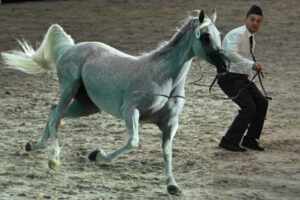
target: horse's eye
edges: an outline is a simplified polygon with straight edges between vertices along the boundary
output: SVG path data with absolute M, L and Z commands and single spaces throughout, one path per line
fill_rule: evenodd
M 206 44 L 209 44 L 210 42 L 210 35 L 206 33 L 206 34 L 201 35 L 200 40 Z

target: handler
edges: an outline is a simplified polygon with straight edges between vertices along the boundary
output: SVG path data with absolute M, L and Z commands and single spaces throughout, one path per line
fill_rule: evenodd
M 230 71 L 226 75 L 222 76 L 217 80 L 220 87 L 227 96 L 232 97 L 236 96 L 239 93 L 238 97 L 233 99 L 233 100 L 241 109 L 219 144 L 219 146 L 227 150 L 239 152 L 243 152 L 247 150 L 244 147 L 251 149 L 261 151 L 265 150 L 257 141 L 260 137 L 267 111 L 268 105 L 268 101 L 261 93 L 256 86 L 254 82 L 250 82 L 253 76 L 253 71 L 259 72 L 263 69 L 260 63 L 255 61 L 253 51 L 255 47 L 254 34 L 256 32 L 260 29 L 263 21 L 263 14 L 261 8 L 255 5 L 253 5 L 247 13 L 245 20 L 245 25 L 234 29 L 228 33 L 224 39 L 222 47 L 231 61 Z M 242 144 L 243 147 L 239 146 L 242 139 Z M 244 135 L 247 129 L 246 135 Z

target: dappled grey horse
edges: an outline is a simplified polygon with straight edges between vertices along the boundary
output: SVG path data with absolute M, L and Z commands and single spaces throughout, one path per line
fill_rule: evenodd
M 214 24 L 217 16 L 215 9 L 209 16 L 205 16 L 203 11 L 197 11 L 197 17 L 189 16 L 175 35 L 157 49 L 139 56 L 129 55 L 100 42 L 84 42 L 75 44 L 72 38 L 64 32 L 60 25 L 52 25 L 48 30 L 41 45 L 36 51 L 27 42 L 20 42 L 24 51 L 13 51 L 1 53 L 6 65 L 23 71 L 27 73 L 39 73 L 47 70 L 56 69 L 59 81 L 60 97 L 57 105 L 52 106 L 48 121 L 42 138 L 37 144 L 26 144 L 26 150 L 30 151 L 44 148 L 48 139 L 51 138 L 51 157 L 49 161 L 49 167 L 54 170 L 58 170 L 60 149 L 58 144 L 57 133 L 60 121 L 64 117 L 80 117 L 96 113 L 102 110 L 116 117 L 124 120 L 129 137 L 127 143 L 112 153 L 106 154 L 101 150 L 92 152 L 89 156 L 89 160 L 96 161 L 110 162 L 124 151 L 137 146 L 139 141 L 138 126 L 139 122 L 156 124 L 162 132 L 162 149 L 166 170 L 166 181 L 168 192 L 172 194 L 179 194 L 180 191 L 174 179 L 172 171 L 172 140 L 178 128 L 178 115 L 182 111 L 185 100 L 184 86 L 191 63 L 194 56 L 201 58 L 216 66 L 218 75 L 227 72 L 229 61 L 222 51 L 220 34 Z

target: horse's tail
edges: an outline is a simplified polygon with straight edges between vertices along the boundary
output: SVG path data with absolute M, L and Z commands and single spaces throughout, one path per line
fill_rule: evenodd
M 18 41 L 21 46 L 23 50 L 16 50 L 2 53 L 3 60 L 5 65 L 12 68 L 20 70 L 24 72 L 33 74 L 43 72 L 43 71 L 56 69 L 56 63 L 59 57 L 67 50 L 75 44 L 71 36 L 67 35 L 59 25 L 55 24 L 50 26 L 39 48 L 35 51 L 30 44 L 25 41 Z

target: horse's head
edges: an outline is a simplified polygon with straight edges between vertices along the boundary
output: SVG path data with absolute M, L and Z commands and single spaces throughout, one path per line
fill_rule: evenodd
M 213 10 L 209 17 L 205 16 L 203 11 L 199 12 L 198 25 L 194 31 L 195 37 L 192 48 L 193 48 L 194 55 L 200 57 L 204 59 L 210 63 L 216 66 L 218 74 L 223 74 L 228 71 L 230 62 L 228 57 L 224 53 L 224 52 L 221 48 L 221 35 L 215 25 L 215 21 L 217 17 L 216 10 Z

